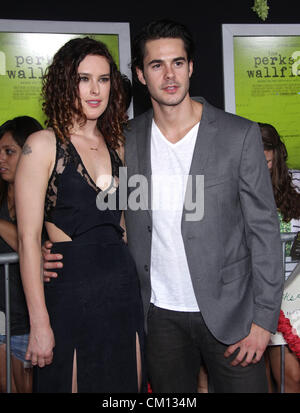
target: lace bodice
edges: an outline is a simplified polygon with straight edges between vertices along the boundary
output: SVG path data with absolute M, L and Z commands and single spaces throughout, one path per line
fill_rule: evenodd
M 121 213 L 117 207 L 115 211 L 108 210 L 104 211 L 98 210 L 96 204 L 96 198 L 101 189 L 98 188 L 86 169 L 79 154 L 73 144 L 69 141 L 63 142 L 57 138 L 56 141 L 56 161 L 51 175 L 48 184 L 45 201 L 45 221 L 54 223 L 56 225 L 72 238 L 77 234 L 88 229 L 90 225 L 97 225 L 110 224 L 119 226 L 120 218 Z M 119 173 L 119 168 L 123 165 L 116 152 L 108 146 L 111 160 L 112 172 L 113 177 L 118 181 Z

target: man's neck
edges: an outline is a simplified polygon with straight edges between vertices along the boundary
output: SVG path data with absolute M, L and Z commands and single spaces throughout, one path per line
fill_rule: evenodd
M 153 102 L 154 120 L 156 124 L 166 139 L 173 143 L 177 142 L 183 138 L 201 119 L 203 105 L 199 102 L 194 101 L 187 95 L 185 99 L 180 104 L 173 106 L 161 105 L 156 102 Z

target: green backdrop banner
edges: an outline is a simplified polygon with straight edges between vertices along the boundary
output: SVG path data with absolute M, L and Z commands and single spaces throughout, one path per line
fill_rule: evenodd
M 234 40 L 234 73 L 235 91 L 236 113 L 257 122 L 271 123 L 277 130 L 282 138 L 288 150 L 288 166 L 292 169 L 300 169 L 300 41 L 300 36 L 236 36 Z
M 44 125 L 45 117 L 42 110 L 41 88 L 43 76 L 47 67 L 51 62 L 54 54 L 60 47 L 72 38 L 89 36 L 106 44 L 119 67 L 119 39 L 117 34 L 66 34 L 32 33 L 20 33 L 0 32 L 0 39 L 0 124 L 13 117 L 26 115 L 34 117 Z

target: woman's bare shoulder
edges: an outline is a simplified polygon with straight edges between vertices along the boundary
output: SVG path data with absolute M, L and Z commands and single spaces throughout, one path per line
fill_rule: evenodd
M 51 148 L 55 149 L 56 143 L 56 138 L 54 133 L 52 129 L 44 129 L 46 130 L 41 130 L 33 133 L 29 135 L 23 147 L 22 152 L 24 154 L 29 153 L 29 151 L 34 149 L 39 150 L 39 149 L 43 150 L 47 149 L 51 150 Z
M 44 129 L 33 133 L 28 136 L 27 140 L 31 141 L 32 142 L 38 141 L 42 141 L 46 143 L 48 142 L 52 143 L 56 141 L 56 138 L 53 130 L 49 128 L 50 129 Z
M 22 148 L 22 158 L 24 158 L 23 163 L 27 158 L 30 163 L 33 160 L 39 163 L 41 162 L 50 167 L 55 160 L 56 154 L 56 140 L 55 135 L 52 130 L 47 129 L 35 132 L 28 136 Z

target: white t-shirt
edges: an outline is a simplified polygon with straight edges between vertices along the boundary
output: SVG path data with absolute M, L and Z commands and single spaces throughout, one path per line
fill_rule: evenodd
M 189 173 L 199 126 L 198 122 L 181 140 L 173 144 L 165 138 L 153 120 L 152 124 L 151 147 L 152 191 L 152 218 L 153 222 L 152 235 L 151 264 L 151 281 L 152 291 L 151 302 L 158 307 L 171 310 L 192 312 L 199 311 L 193 288 L 184 247 L 181 231 L 181 224 L 186 184 Z

